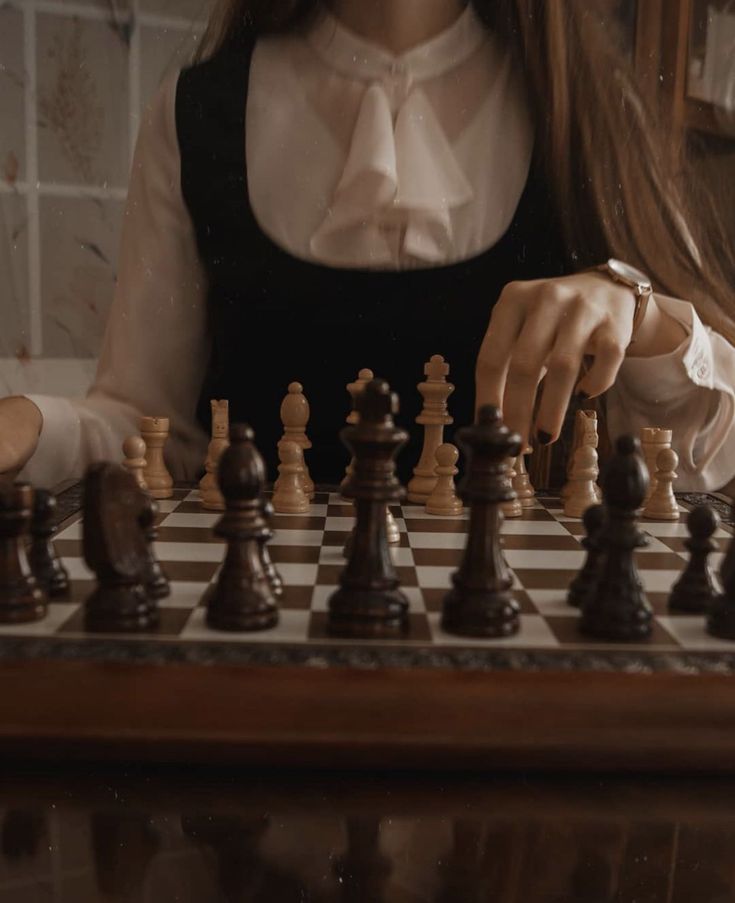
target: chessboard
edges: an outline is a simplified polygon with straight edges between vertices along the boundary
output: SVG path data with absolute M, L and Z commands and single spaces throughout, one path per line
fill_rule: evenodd
M 82 557 L 82 515 L 74 512 L 63 521 L 54 543 L 71 578 L 70 596 L 50 603 L 47 617 L 34 623 L 0 626 L 0 735 L 16 745 L 44 738 L 75 756 L 88 748 L 198 758 L 223 755 L 277 761 L 406 764 L 418 750 L 424 762 L 455 765 L 496 763 L 552 766 L 618 764 L 661 767 L 660 746 L 675 744 L 667 762 L 672 767 L 732 767 L 735 732 L 722 733 L 735 724 L 735 643 L 707 635 L 703 616 L 668 613 L 666 599 L 685 562 L 686 509 L 706 499 L 725 515 L 715 537 L 721 550 L 713 556 L 716 569 L 733 530 L 724 500 L 692 494 L 681 501 L 682 518 L 674 522 L 641 521 L 650 543 L 637 553 L 637 564 L 656 618 L 652 636 L 643 642 L 619 643 L 590 641 L 577 631 L 578 611 L 566 604 L 566 588 L 584 561 L 581 520 L 565 517 L 558 497 L 537 492 L 536 504 L 503 524 L 503 544 L 522 613 L 520 633 L 504 639 L 465 638 L 444 633 L 440 625 L 441 605 L 465 545 L 468 513 L 452 518 L 433 517 L 411 503 L 391 506 L 402 537 L 391 553 L 410 605 L 410 632 L 393 640 L 333 639 L 327 633 L 327 602 L 344 564 L 343 545 L 353 523 L 352 508 L 337 492 L 318 491 L 307 514 L 274 516 L 270 554 L 285 583 L 279 622 L 273 629 L 247 633 L 220 632 L 206 626 L 202 601 L 221 564 L 225 546 L 211 531 L 220 514 L 202 509 L 197 489 L 177 486 L 171 499 L 159 501 L 157 555 L 171 582 L 172 594 L 160 602 L 161 618 L 156 630 L 134 634 L 97 634 L 84 630 L 83 605 L 95 582 Z

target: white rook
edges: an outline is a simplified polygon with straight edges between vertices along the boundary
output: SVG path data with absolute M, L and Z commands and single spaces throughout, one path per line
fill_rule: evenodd
M 165 499 L 173 497 L 173 480 L 166 467 L 164 460 L 164 447 L 169 431 L 169 419 L 165 417 L 153 417 L 147 416 L 140 419 L 140 433 L 146 445 L 146 457 L 147 465 L 143 473 L 144 479 L 150 495 L 156 499 Z

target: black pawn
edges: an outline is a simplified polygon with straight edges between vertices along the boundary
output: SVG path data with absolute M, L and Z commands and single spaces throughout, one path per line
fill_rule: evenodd
M 269 579 L 273 592 L 277 599 L 281 599 L 284 594 L 284 590 L 283 581 L 270 556 L 267 543 L 273 538 L 274 534 L 272 527 L 272 520 L 274 512 L 273 506 L 265 497 L 262 501 L 262 513 L 266 522 L 266 526 L 261 536 L 260 547 L 261 561 L 264 569 Z
M 570 606 L 580 608 L 585 600 L 595 589 L 600 578 L 601 561 L 602 557 L 601 534 L 605 517 L 603 505 L 591 505 L 584 513 L 582 519 L 586 534 L 581 543 L 587 554 L 584 564 L 569 586 L 567 601 Z
M 261 545 L 269 529 L 263 513 L 262 494 L 265 482 L 265 468 L 261 457 L 253 442 L 253 431 L 245 424 L 233 424 L 230 430 L 230 444 L 221 457 L 218 468 L 218 483 L 225 501 L 225 513 L 214 528 L 214 533 L 227 541 L 227 552 L 218 578 L 207 598 L 207 624 L 214 629 L 233 631 L 255 631 L 275 627 L 279 617 L 275 594 L 263 564 Z
M 500 529 L 503 521 L 502 504 L 516 498 L 509 479 L 508 458 L 518 457 L 521 447 L 520 437 L 502 424 L 500 411 L 497 407 L 486 405 L 479 410 L 477 423 L 457 431 L 457 439 L 468 458 L 465 477 L 458 487 L 458 494 L 471 510 L 466 547 L 461 565 L 452 576 L 453 589 L 444 597 L 441 627 L 448 632 L 467 636 L 504 637 L 516 633 L 520 627 L 520 608 L 511 591 L 512 577 L 503 555 Z
M 33 510 L 31 524 L 31 543 L 28 554 L 31 570 L 39 585 L 49 597 L 55 598 L 66 595 L 69 590 L 69 576 L 56 553 L 53 544 L 53 538 L 59 530 L 55 522 L 57 506 L 56 498 L 48 489 L 37 489 L 34 493 Z
M 731 538 L 723 561 L 720 568 L 720 575 L 723 592 L 715 596 L 708 613 L 706 625 L 707 632 L 716 637 L 731 640 L 735 639 L 735 541 Z
M 33 575 L 26 554 L 25 539 L 30 526 L 34 491 L 28 483 L 17 483 L 6 487 L 0 487 L 0 623 L 9 624 L 39 620 L 45 616 L 47 609 L 46 597 Z
M 625 434 L 616 440 L 614 453 L 605 472 L 602 486 L 607 515 L 601 538 L 604 560 L 596 590 L 583 602 L 580 629 L 583 634 L 598 639 L 614 641 L 630 641 L 648 638 L 652 631 L 652 610 L 646 598 L 634 559 L 634 551 L 646 545 L 647 539 L 637 525 L 638 513 L 644 499 L 648 483 L 648 476 L 642 459 L 638 440 Z
M 339 579 L 340 587 L 329 598 L 328 633 L 337 636 L 375 638 L 401 636 L 408 630 L 408 600 L 399 588 L 399 580 L 391 557 L 386 528 L 386 506 L 402 499 L 405 493 L 395 474 L 395 455 L 408 439 L 407 433 L 394 425 L 393 416 L 397 409 L 397 398 L 385 381 L 374 378 L 355 399 L 360 421 L 341 429 L 340 437 L 354 457 L 353 472 L 343 490 L 343 495 L 355 501 L 355 525 L 346 565 Z
M 686 522 L 691 537 L 683 543 L 690 553 L 689 561 L 681 575 L 672 588 L 668 601 L 668 608 L 672 611 L 695 613 L 703 613 L 708 611 L 716 595 L 711 571 L 708 564 L 708 555 L 718 547 L 712 537 L 719 524 L 718 514 L 709 506 L 701 505 L 691 509 Z
M 143 507 L 138 519 L 146 544 L 146 559 L 144 568 L 143 581 L 148 597 L 156 600 L 169 596 L 171 591 L 169 581 L 155 555 L 154 544 L 158 535 L 156 520 L 159 509 L 155 499 L 144 493 Z

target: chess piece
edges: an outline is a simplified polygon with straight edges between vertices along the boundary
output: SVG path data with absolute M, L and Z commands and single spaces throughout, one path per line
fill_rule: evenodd
M 587 554 L 584 564 L 570 584 L 567 596 L 567 601 L 570 606 L 581 608 L 584 602 L 595 590 L 600 577 L 601 570 L 602 548 L 600 540 L 605 517 L 604 506 L 600 504 L 595 503 L 585 509 L 582 515 L 582 519 L 586 534 L 581 543 Z
M 404 492 L 395 475 L 395 456 L 409 436 L 394 424 L 393 415 L 397 409 L 397 398 L 384 380 L 375 379 L 368 383 L 356 399 L 358 422 L 343 428 L 339 436 L 354 456 L 354 471 L 343 493 L 354 500 L 356 519 L 349 557 L 339 580 L 340 586 L 328 599 L 328 633 L 337 636 L 375 638 L 401 636 L 408 630 L 408 599 L 399 589 L 399 580 L 390 556 L 386 530 L 386 507 L 404 497 Z
M 649 479 L 648 489 L 643 503 L 646 505 L 656 488 L 656 463 L 659 452 L 666 448 L 670 448 L 672 440 L 672 430 L 658 427 L 649 427 L 640 429 L 640 439 L 642 451 L 644 457 Z
M 454 479 L 458 472 L 456 465 L 459 453 L 455 446 L 445 442 L 436 449 L 436 468 L 437 482 L 426 504 L 425 510 L 428 514 L 440 516 L 458 516 L 463 512 L 463 506 L 461 500 L 457 497 L 455 488 Z
M 386 508 L 386 534 L 387 540 L 390 545 L 395 545 L 400 544 L 401 536 L 400 529 L 394 516 L 390 508 Z M 343 556 L 348 559 L 350 555 L 354 538 L 355 527 L 353 527 L 346 538 L 343 549 Z
M 283 581 L 270 556 L 268 548 L 268 543 L 272 540 L 274 533 L 272 526 L 272 522 L 274 511 L 272 504 L 266 499 L 262 497 L 261 502 L 261 512 L 266 523 L 266 526 L 262 532 L 260 538 L 260 553 L 261 563 L 271 585 L 274 594 L 278 600 L 284 595 L 284 588 Z
M 647 539 L 637 526 L 637 514 L 646 492 L 647 476 L 638 441 L 629 435 L 623 435 L 615 442 L 615 451 L 605 471 L 603 487 L 607 515 L 600 539 L 604 557 L 600 578 L 595 589 L 583 602 L 580 629 L 583 634 L 598 639 L 617 641 L 633 641 L 648 638 L 652 630 L 652 610 L 646 598 L 634 560 L 634 550 L 647 545 Z
M 357 380 L 351 383 L 346 386 L 347 390 L 350 395 L 352 403 L 352 408 L 346 419 L 346 424 L 353 425 L 358 422 L 359 416 L 356 407 L 356 400 L 358 395 L 364 388 L 374 377 L 373 371 L 367 368 L 364 368 L 359 371 Z M 354 458 L 352 458 L 345 469 L 345 474 L 340 484 L 340 491 L 341 493 L 349 481 L 354 468 Z
M 210 403 L 211 409 L 211 438 L 208 448 L 205 464 L 205 474 L 200 481 L 199 487 L 202 506 L 208 510 L 224 510 L 224 499 L 219 489 L 216 476 L 218 464 L 222 454 L 229 444 L 229 403 L 226 399 L 218 400 L 212 399 Z
M 367 383 L 374 379 L 373 371 L 367 368 L 363 368 L 359 371 L 357 380 L 346 387 L 352 399 L 352 408 L 346 419 L 347 424 L 354 425 L 360 420 L 356 405 L 356 399 Z M 386 513 L 386 530 L 389 544 L 400 544 L 400 530 L 392 513 L 388 507 Z M 344 497 L 344 489 L 347 485 L 354 470 L 354 457 L 352 457 L 345 470 L 345 474 L 340 484 L 340 491 Z M 354 529 L 346 539 L 343 551 L 344 557 L 349 557 L 352 544 Z
M 523 506 L 515 493 L 514 489 L 514 497 L 512 500 L 502 503 L 501 507 L 504 518 L 508 518 L 521 517 L 523 513 Z M 508 462 L 507 477 L 512 488 L 517 475 L 516 464 L 517 458 L 510 458 Z
M 655 488 L 649 495 L 643 513 L 644 517 L 657 520 L 678 520 L 680 516 L 679 506 L 674 495 L 672 485 L 677 476 L 678 456 L 672 448 L 666 446 L 658 452 L 656 459 Z
M 523 508 L 531 508 L 535 506 L 535 491 L 531 483 L 526 464 L 526 455 L 533 451 L 528 445 L 516 459 L 515 466 L 516 475 L 512 482 L 513 488 Z
M 159 511 L 157 503 L 153 498 L 146 494 L 142 502 L 142 508 L 138 518 L 138 522 L 145 540 L 145 557 L 142 581 L 149 599 L 160 599 L 169 596 L 171 591 L 168 579 L 155 555 L 154 546 L 158 535 L 156 520 Z
M 386 534 L 388 543 L 393 545 L 400 543 L 400 529 L 390 508 L 387 508 L 386 513 Z
M 575 412 L 572 445 L 567 460 L 566 470 L 567 480 L 560 492 L 560 499 L 565 502 L 572 489 L 572 477 L 574 465 L 574 458 L 577 451 L 582 445 L 588 445 L 597 450 L 599 442 L 597 412 L 592 409 L 580 409 Z M 602 498 L 600 488 L 595 483 L 596 502 L 600 502 Z
M 173 480 L 166 468 L 164 457 L 164 447 L 169 431 L 169 419 L 165 417 L 141 417 L 140 426 L 140 432 L 146 446 L 146 455 L 147 465 L 143 473 L 144 479 L 151 496 L 156 499 L 167 499 L 173 496 Z
M 69 593 L 69 575 L 55 551 L 53 544 L 53 538 L 59 529 L 54 522 L 57 505 L 55 496 L 49 491 L 44 489 L 36 489 L 34 494 L 30 532 L 32 540 L 27 554 L 32 573 L 41 589 L 51 598 L 61 597 Z
M 7 486 L 0 485 L 0 623 L 6 624 L 23 623 L 42 619 L 47 613 L 47 601 L 44 593 L 33 575 L 27 557 L 25 540 L 31 524 L 33 500 L 33 490 L 29 484 L 20 482 Z
M 448 414 L 447 401 L 454 389 L 453 385 L 447 381 L 449 366 L 441 355 L 434 354 L 424 366 L 425 381 L 419 383 L 417 387 L 424 400 L 423 409 L 416 419 L 416 423 L 424 426 L 424 441 L 420 459 L 407 486 L 407 496 L 409 501 L 416 504 L 426 504 L 437 482 L 436 468 L 436 451 L 442 443 L 444 427 L 453 423 L 453 418 Z
M 130 632 L 150 630 L 158 624 L 159 615 L 155 600 L 149 598 L 143 585 L 148 557 L 141 521 L 148 497 L 141 491 L 133 476 L 120 465 L 98 462 L 89 466 L 85 476 L 83 496 L 83 554 L 88 567 L 97 575 L 98 584 L 85 601 L 84 622 L 86 630 L 101 632 Z
M 207 597 L 207 625 L 215 629 L 231 631 L 256 631 L 274 627 L 279 620 L 275 594 L 264 566 L 260 546 L 270 528 L 265 518 L 262 497 L 265 481 L 265 469 L 263 461 L 253 442 L 253 431 L 245 424 L 233 424 L 230 430 L 230 444 L 221 457 L 217 476 L 220 489 L 225 499 L 225 512 L 214 528 L 215 534 L 227 542 L 227 552 L 218 577 Z
M 707 616 L 706 626 L 707 632 L 716 637 L 735 641 L 735 542 L 732 537 L 729 542 L 725 556 L 720 568 L 720 575 L 723 591 L 715 596 Z
M 284 433 L 281 441 L 294 441 L 304 452 L 313 446 L 306 434 L 306 428 L 310 414 L 309 404 L 303 393 L 303 386 L 297 382 L 291 382 L 288 387 L 288 393 L 281 404 L 280 413 L 282 423 L 284 427 Z M 304 460 L 301 478 L 304 491 L 309 499 L 313 499 L 315 492 L 315 486 L 309 474 L 308 468 Z
M 145 481 L 144 472 L 147 466 L 146 455 L 146 444 L 142 437 L 138 435 L 133 435 L 126 438 L 122 447 L 124 458 L 122 465 L 131 473 L 140 489 L 147 492 L 148 488 Z
M 599 474 L 597 450 L 591 445 L 583 444 L 578 447 L 575 453 L 567 497 L 564 501 L 564 514 L 568 517 L 581 517 L 589 507 L 598 504 L 596 481 Z
M 713 582 L 713 578 L 708 562 L 708 555 L 717 549 L 717 543 L 711 538 L 719 525 L 719 519 L 715 510 L 707 505 L 700 505 L 690 511 L 687 518 L 687 525 L 690 537 L 683 543 L 691 555 L 681 575 L 672 588 L 668 601 L 669 611 L 696 613 L 703 613 L 709 610 L 717 594 Z
M 516 634 L 520 626 L 520 607 L 511 592 L 512 577 L 503 556 L 500 529 L 503 521 L 502 504 L 513 500 L 514 492 L 509 480 L 507 459 L 521 453 L 520 437 L 510 432 L 502 423 L 499 409 L 490 405 L 480 407 L 476 424 L 460 429 L 456 437 L 467 456 L 468 462 L 464 478 L 459 487 L 459 495 L 470 508 L 469 532 L 461 566 L 452 576 L 453 589 L 444 597 L 441 625 L 447 632 L 469 636 L 500 637 Z
M 714 636 L 727 639 L 735 639 L 735 543 L 731 536 L 719 570 L 720 583 L 723 591 L 716 595 L 709 612 L 707 620 L 707 631 Z
M 279 478 L 275 485 L 272 501 L 273 509 L 278 513 L 295 514 L 309 512 L 309 499 L 304 489 L 304 482 L 303 478 L 304 466 L 302 449 L 296 442 L 288 440 L 281 440 L 278 444 L 278 450 L 280 463 L 278 468 Z
M 400 529 L 394 516 L 390 509 L 386 507 L 386 534 L 387 540 L 390 545 L 395 545 L 400 544 L 401 536 Z M 353 527 L 346 537 L 343 549 L 343 556 L 348 559 L 353 545 L 355 528 Z

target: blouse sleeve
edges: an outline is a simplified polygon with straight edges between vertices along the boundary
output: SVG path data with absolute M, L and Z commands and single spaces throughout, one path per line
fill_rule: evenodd
M 641 427 L 660 427 L 673 429 L 673 446 L 679 457 L 677 489 L 700 490 L 716 490 L 727 484 L 735 475 L 735 348 L 722 336 L 702 324 L 692 304 L 657 294 L 658 307 L 683 325 L 687 335 L 679 347 L 671 353 L 651 358 L 628 357 L 622 365 L 615 386 L 608 392 L 608 420 L 612 437 L 625 432 L 638 433 Z
M 121 444 L 128 435 L 137 434 L 140 415 L 169 416 L 172 430 L 166 448 L 167 463 L 176 479 L 191 479 L 204 461 L 207 438 L 196 422 L 195 411 L 209 351 L 205 317 L 206 279 L 196 247 L 192 222 L 183 200 L 180 184 L 180 160 L 175 123 L 175 97 L 177 78 L 174 74 L 164 82 L 143 115 L 135 151 L 122 230 L 118 277 L 95 380 L 86 398 L 74 400 L 44 395 L 28 396 L 42 412 L 43 424 L 37 450 L 23 474 L 36 485 L 53 485 L 65 479 L 80 477 L 89 463 L 99 459 L 122 460 Z

